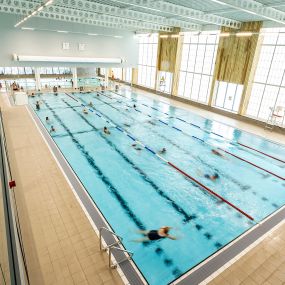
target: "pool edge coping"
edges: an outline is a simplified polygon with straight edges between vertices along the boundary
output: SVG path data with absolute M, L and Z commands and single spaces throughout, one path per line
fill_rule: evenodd
M 168 283 L 173 285 L 206 284 L 221 273 L 257 245 L 277 228 L 285 222 L 285 205 L 284 205 L 257 224 L 233 240 L 223 248 L 219 250 L 192 268 L 187 271 L 181 276 L 174 280 Z M 77 191 L 72 182 L 75 178 L 76 182 L 80 185 L 81 190 L 90 201 L 95 211 L 106 225 L 107 228 L 110 228 L 109 224 L 102 214 L 100 210 L 87 194 L 84 187 L 65 158 L 52 138 L 48 133 L 46 129 L 31 107 L 28 104 L 26 107 L 28 112 L 39 130 L 49 149 L 56 161 L 69 184 L 83 210 L 95 231 L 97 235 L 99 234 L 98 227 L 88 211 L 90 205 L 86 207 Z M 124 273 L 125 267 L 125 263 L 118 267 L 118 272 L 120 276 L 125 284 L 148 284 L 142 274 L 134 263 L 130 262 L 131 265 L 135 271 L 136 275 L 140 278 L 142 283 L 129 283 L 127 282 L 129 275 Z M 68 175 L 60 161 L 66 166 L 71 173 Z M 71 180 L 69 175 L 73 176 Z M 55 154 L 58 153 L 59 157 Z M 215 262 L 214 266 L 211 265 Z M 55 148 L 56 152 L 53 151 Z
M 48 133 L 46 129 L 31 107 L 29 105 L 25 105 L 26 109 L 31 118 L 34 122 L 41 136 L 45 142 L 49 150 L 56 162 L 59 168 L 70 187 L 79 204 L 99 239 L 99 230 L 102 226 L 113 231 L 110 225 L 97 206 L 87 193 L 86 189 L 78 178 L 62 153 L 52 138 Z M 116 269 L 122 281 L 126 285 L 134 284 L 139 285 L 146 285 L 148 283 L 136 265 L 131 259 L 118 265 Z M 106 235 L 102 232 L 102 241 L 104 245 L 116 242 L 118 240 L 112 235 Z M 127 256 L 123 253 L 112 252 L 112 262 L 116 261 L 116 262 L 120 261 L 122 258 Z M 135 279 L 135 283 L 131 283 L 131 279 Z M 121 248 L 125 249 L 124 247 L 120 246 Z

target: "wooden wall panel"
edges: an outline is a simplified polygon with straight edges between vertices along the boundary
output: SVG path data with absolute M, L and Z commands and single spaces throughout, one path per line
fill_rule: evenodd
M 158 71 L 162 71 L 174 73 L 176 61 L 176 56 L 178 43 L 178 39 L 180 30 L 181 29 L 177 28 L 175 29 L 174 29 L 173 33 L 161 33 L 158 35 L 165 35 L 169 36 L 167 38 L 163 38 L 159 37 L 158 45 L 157 68 Z M 173 35 L 176 37 L 171 37 Z
M 238 37 L 234 35 L 230 35 L 229 37 L 220 37 L 215 68 L 216 75 L 215 79 L 219 81 L 223 81 L 235 83 L 240 84 L 244 84 L 251 68 L 252 63 L 254 56 L 258 39 L 258 34 L 253 34 L 252 36 L 246 37 Z M 248 31 L 253 32 L 259 32 L 262 24 L 262 22 L 249 22 L 247 23 L 243 23 L 240 32 L 244 32 Z M 230 28 L 222 27 L 221 32 L 224 33 L 228 32 L 231 33 L 235 33 L 236 31 Z
M 138 68 L 132 68 L 132 84 L 138 84 Z
M 176 60 L 175 67 L 173 75 L 172 88 L 171 94 L 174 96 L 178 96 L 179 80 L 180 76 L 180 72 L 182 55 L 183 44 L 184 40 L 184 36 L 182 34 L 178 39 L 177 49 L 176 56 Z
M 178 38 L 174 38 L 168 37 L 170 38 L 160 38 L 158 47 L 159 51 L 158 60 L 158 70 L 160 71 L 171 72 L 173 73 L 175 69 L 176 56 L 177 48 Z

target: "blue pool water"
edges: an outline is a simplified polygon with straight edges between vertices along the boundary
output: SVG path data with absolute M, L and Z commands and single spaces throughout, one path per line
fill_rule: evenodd
M 134 252 L 133 260 L 149 283 L 153 285 L 167 284 L 181 275 L 215 252 L 285 204 L 285 147 L 262 138 L 204 118 L 189 112 L 126 90 L 116 93 L 112 92 L 80 94 L 43 94 L 29 100 L 31 105 L 35 110 L 35 101 L 42 100 L 41 109 L 35 112 L 49 131 L 51 124 L 55 127 L 56 132 L 51 135 L 92 198 L 116 233 L 124 238 L 123 243 L 126 249 Z M 141 237 L 136 231 L 142 229 L 156 229 L 164 225 L 168 225 L 174 228 L 171 233 L 179 238 L 175 241 L 167 239 L 147 244 L 132 241 Z M 202 188 L 194 181 L 186 177 L 151 152 L 157 152 L 164 147 L 168 150 L 162 157 L 234 205 L 236 209 L 225 203 Z M 151 151 L 138 145 L 142 150 L 136 150 L 133 146 L 133 137 L 148 147 Z M 204 177 L 204 173 L 212 175 L 218 173 L 220 178 L 214 182 Z M 94 103 L 88 115 L 83 114 L 82 108 L 90 102 Z M 214 156 L 211 151 L 212 148 L 220 148 L 225 157 Z M 275 157 L 275 159 L 236 143 L 238 142 Z M 101 131 L 105 125 L 110 129 L 112 135 L 106 135 Z M 254 219 L 254 222 L 237 210 L 240 209 Z M 52 120 L 50 125 L 45 122 L 46 115 Z

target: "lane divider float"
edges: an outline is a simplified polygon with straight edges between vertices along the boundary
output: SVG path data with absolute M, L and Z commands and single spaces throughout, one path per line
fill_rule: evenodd
M 258 150 L 247 145 L 240 143 L 237 141 L 234 145 L 230 139 L 226 138 L 222 135 L 216 133 L 205 129 L 200 126 L 197 125 L 187 121 L 178 117 L 172 117 L 170 118 L 175 118 L 181 121 L 194 127 L 198 128 L 207 133 L 212 134 L 224 139 L 224 140 L 229 141 L 232 145 L 236 146 L 236 143 L 237 144 L 244 147 L 256 152 L 257 152 L 268 157 L 283 163 L 285 163 L 285 160 L 280 159 L 264 152 Z M 149 108 L 155 109 L 156 110 L 161 113 L 168 115 L 168 113 L 158 110 L 160 109 L 154 108 L 144 103 L 140 103 L 143 105 Z M 111 92 L 124 98 L 126 98 L 126 97 L 120 94 L 113 91 L 111 91 Z
M 254 218 L 229 201 L 206 186 L 185 172 L 169 161 L 168 161 L 157 153 L 151 148 L 138 140 L 133 136 L 127 132 L 127 131 L 111 122 L 108 121 L 103 114 L 101 114 L 101 118 L 108 122 L 112 125 L 118 130 L 123 133 L 135 142 L 140 145 L 148 151 L 153 154 L 168 165 L 170 166 L 177 171 L 182 174 L 186 177 L 190 179 L 197 184 L 202 188 L 215 197 L 226 203 L 228 205 L 233 208 L 246 217 L 254 222 Z M 77 100 L 76 99 L 69 95 L 68 96 L 70 97 L 75 100 Z

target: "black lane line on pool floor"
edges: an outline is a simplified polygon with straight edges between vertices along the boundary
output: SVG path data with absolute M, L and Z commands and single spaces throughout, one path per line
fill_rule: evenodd
M 29 106 L 32 116 L 44 137 L 52 152 L 54 154 L 66 176 L 88 213 L 98 230 L 103 227 L 108 228 L 114 231 L 85 187 L 65 157 L 53 138 L 52 138 L 37 114 L 37 112 L 30 106 Z M 137 267 L 133 266 L 131 262 L 127 261 L 120 264 L 120 267 L 130 283 L 131 284 L 145 285 L 146 279 L 141 277 L 138 273 L 138 270 L 143 277 L 143 273 Z M 118 241 L 113 235 L 106 234 L 105 232 L 102 232 L 103 238 L 107 244 L 112 244 Z M 125 254 L 119 251 L 115 251 L 113 254 L 116 261 L 120 261 L 126 257 Z
M 211 131 L 209 131 L 195 124 L 188 122 L 185 120 L 177 117 L 173 117 L 173 116 L 169 117 L 169 115 L 168 113 L 158 110 L 160 109 L 155 108 L 143 103 L 139 103 L 147 107 L 157 111 L 168 116 L 169 118 L 173 118 L 192 126 L 192 127 L 196 127 L 205 132 L 209 134 L 213 134 L 221 138 L 226 141 L 229 141 L 233 146 L 237 146 L 237 144 L 245 148 L 250 148 L 252 151 L 248 151 L 248 153 L 252 153 L 250 154 L 257 155 L 253 151 L 255 151 L 277 161 L 285 163 L 285 161 L 281 159 L 274 157 L 265 153 L 249 147 L 238 142 L 237 141 L 235 145 L 230 139 L 228 139 L 221 135 Z M 117 93 L 113 91 L 109 91 L 117 95 L 129 100 L 127 97 L 121 94 Z M 246 149 L 243 150 L 246 151 Z M 101 94 L 103 95 L 102 92 Z M 111 98 L 113 97 L 108 97 Z M 258 157 L 260 157 L 259 155 Z
M 73 142 L 76 146 L 81 152 L 88 162 L 91 167 L 93 168 L 97 175 L 103 182 L 105 184 L 106 188 L 110 190 L 117 200 L 128 216 L 140 230 L 145 230 L 146 228 L 142 221 L 140 220 L 130 208 L 127 203 L 116 188 L 110 181 L 108 177 L 106 177 L 100 168 L 96 164 L 94 159 L 85 149 L 73 135 L 69 128 L 64 124 L 60 118 L 52 108 L 50 108 L 47 102 L 43 101 L 58 122 L 66 131 L 69 135 Z M 156 246 L 155 253 L 159 256 L 163 254 L 164 255 L 163 260 L 164 264 L 169 267 L 173 266 L 172 274 L 176 277 L 179 277 L 183 273 L 174 263 L 172 259 L 168 258 L 164 251 L 161 247 Z
M 180 132 L 186 136 L 199 141 L 201 143 L 203 143 L 213 147 L 213 145 L 197 137 L 187 133 L 178 128 L 174 126 L 171 126 L 167 123 L 159 119 L 155 118 L 151 115 L 145 113 L 135 108 L 136 111 L 143 114 L 147 115 L 148 117 L 152 117 L 156 120 L 172 129 L 176 129 L 175 130 Z M 238 159 L 264 171 L 280 179 L 285 180 L 285 178 L 281 177 L 281 176 L 259 166 L 249 161 L 231 153 L 225 150 L 220 148 L 220 150 L 226 152 L 227 154 L 232 156 Z M 245 149 L 242 149 L 236 144 L 227 139 L 223 139 L 230 142 L 230 144 L 236 147 L 236 149 L 252 154 L 257 157 L 261 159 L 266 159 L 258 154 L 253 153 L 244 148 Z M 216 134 L 216 133 L 205 130 L 195 124 L 189 123 L 189 125 L 196 127 L 209 134 L 211 134 L 211 133 L 223 138 L 221 135 Z M 164 114 L 168 114 L 157 109 L 142 103 L 142 105 L 146 106 L 160 112 Z M 106 95 L 106 94 L 100 93 L 102 95 L 109 98 L 113 98 Z M 128 105 L 129 104 L 125 102 L 123 103 L 130 108 L 133 107 Z M 120 95 L 119 94 L 112 91 L 115 95 L 116 94 L 125 98 L 124 96 Z M 104 101 L 100 100 L 102 102 L 104 102 L 110 106 L 112 106 L 112 105 Z M 187 122 L 179 118 L 176 118 L 179 120 L 185 122 Z M 279 165 L 273 164 L 277 167 L 281 167 Z M 168 116 L 168 118 L 174 118 L 169 116 Z
M 152 129 L 152 132 L 156 134 L 160 137 L 166 140 L 167 141 L 171 144 L 177 147 L 178 146 L 169 139 L 157 132 Z M 108 103 L 104 103 L 107 105 L 112 108 L 116 110 L 121 114 L 127 116 L 127 115 L 121 112 L 121 110 Z M 271 172 L 264 169 L 261 169 L 268 173 L 272 175 L 277 177 L 278 178 L 283 180 L 283 178 Z M 194 138 L 203 143 L 207 145 L 209 145 L 209 144 L 202 140 L 194 136 L 192 136 L 192 140 Z M 189 152 L 184 149 L 183 149 L 186 154 L 186 151 L 189 155 L 191 153 Z M 99 98 L 93 97 L 96 99 L 102 102 L 104 102 L 105 101 L 101 101 Z M 141 112 L 135 108 L 134 108 L 135 110 Z M 238 158 L 241 160 L 243 160 L 244 159 Z M 189 135 L 187 136 L 191 137 L 191 135 Z M 180 147 L 178 148 L 182 150 Z M 253 163 L 247 162 L 251 164 Z M 133 107 L 131 106 L 130 106 L 128 107 Z M 225 150 L 221 149 L 222 150 L 224 151 Z M 192 154 L 191 156 L 193 157 Z M 82 98 L 81 100 L 83 100 Z M 85 100 L 84 102 L 86 102 Z M 260 168 L 259 166 L 258 168 Z
M 180 169 L 172 163 L 159 156 L 151 149 L 147 146 L 143 147 L 148 150 L 155 155 L 161 160 L 165 162 L 174 169 L 185 177 L 189 178 L 188 182 L 189 181 L 191 180 L 198 185 L 198 188 L 208 194 L 210 193 L 213 196 L 217 199 L 217 198 L 221 200 L 242 214 L 249 219 L 253 221 L 254 221 L 254 218 L 224 198 L 194 178 L 187 173 Z M 109 116 L 104 115 L 105 118 L 112 122 L 113 125 L 116 125 L 112 120 L 107 117 Z M 124 133 L 125 132 L 123 128 L 115 127 L 118 129 L 122 132 Z M 133 141 L 134 139 L 132 135 L 126 133 L 128 137 L 130 137 Z M 93 108 L 96 112 L 96 109 L 93 105 L 92 110 Z M 73 98 L 73 100 L 78 101 L 77 99 Z M 82 104 L 83 108 L 84 107 L 86 105 Z M 102 117 L 101 115 L 98 117 Z
M 257 165 L 257 164 L 251 162 L 246 159 L 245 159 L 226 150 L 222 148 L 218 147 L 220 150 L 234 157 L 235 158 L 240 160 L 251 165 L 268 173 L 282 180 L 285 180 L 285 178 L 266 169 Z M 167 123 L 159 119 L 158 120 L 159 122 L 167 126 L 172 129 L 174 129 L 184 135 L 192 139 L 198 140 L 201 144 L 202 143 L 206 144 L 212 147 L 216 147 L 210 143 L 209 143 L 204 140 L 190 134 L 174 126 L 171 126 Z M 157 108 L 150 107 L 153 109 L 159 111 Z M 199 129 L 203 131 L 204 131 L 203 129 L 198 126 Z M 235 144 L 231 143 L 231 145 L 235 146 Z M 216 135 L 218 134 L 211 132 L 210 132 Z M 140 111 L 139 111 L 140 113 L 142 112 Z
M 193 158 L 197 160 L 200 160 L 201 163 L 208 166 L 212 171 L 213 167 L 214 166 L 209 166 L 207 163 L 199 158 L 199 159 L 187 150 L 184 149 L 179 146 L 171 140 L 158 132 L 152 129 L 151 130 L 152 132 L 161 138 L 165 140 L 169 143 L 185 153 L 186 154 L 190 155 Z M 117 111 L 121 114 L 127 117 L 128 115 L 121 112 L 121 110 L 108 103 L 104 103 L 107 105 Z M 234 179 L 228 175 L 220 172 L 221 171 L 217 171 L 220 173 L 230 181 L 233 183 L 234 183 Z M 186 178 L 193 186 L 198 187 L 199 187 L 197 184 L 190 180 Z M 80 98 L 80 100 L 86 104 L 86 102 L 84 99 Z M 104 116 L 106 116 L 111 122 L 111 120 L 109 117 L 104 114 Z M 94 98 L 100 101 L 102 101 L 98 98 L 96 97 Z M 219 201 L 214 201 L 217 202 L 219 205 L 220 201 Z M 241 188 L 239 189 L 243 191 L 244 189 Z M 212 197 L 212 195 L 209 195 L 209 197 Z M 119 127 L 120 127 L 122 128 L 123 127 L 119 125 Z M 240 184 L 236 184 L 239 186 L 240 187 Z M 231 210 L 233 209 L 229 207 L 228 209 L 232 209 Z
M 170 202 L 170 204 L 178 213 L 183 215 L 184 217 L 183 222 L 186 223 L 191 221 L 195 228 L 199 231 L 203 229 L 203 226 L 192 221 L 197 218 L 197 214 L 187 214 L 185 210 L 181 207 L 174 201 L 157 185 L 153 182 L 151 178 L 147 177 L 149 176 L 133 162 L 123 153 L 110 141 L 103 135 L 102 136 L 101 131 L 99 133 L 101 137 L 105 140 L 110 147 L 114 150 L 128 163 L 132 166 L 132 168 L 136 170 L 144 180 L 146 183 L 150 184 L 157 193 L 166 200 L 169 205 Z M 84 121 L 95 128 L 85 117 L 76 110 L 74 110 Z M 213 238 L 213 234 L 206 232 L 202 234 L 209 240 Z M 219 242 L 214 242 L 214 246 L 218 249 L 223 245 Z M 195 184 L 194 185 L 196 187 L 200 187 Z M 63 100 L 67 105 L 68 103 Z M 208 196 L 211 197 L 212 199 L 212 196 Z M 192 180 L 191 183 L 193 183 Z

